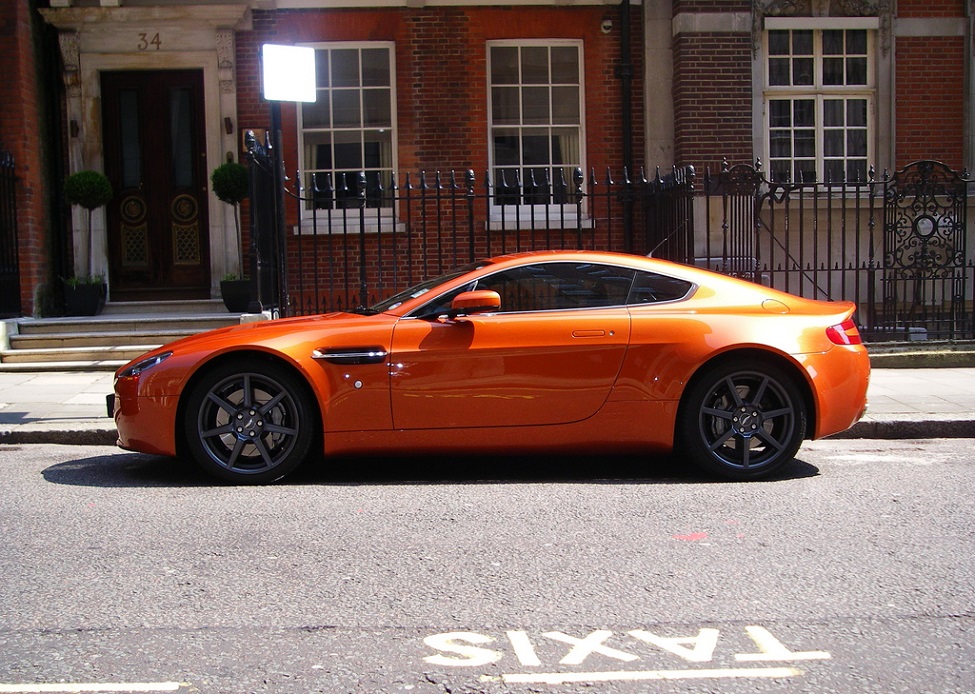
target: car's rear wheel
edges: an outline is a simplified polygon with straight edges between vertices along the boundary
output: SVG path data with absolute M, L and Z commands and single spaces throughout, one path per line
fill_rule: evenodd
M 274 481 L 293 471 L 306 458 L 314 439 L 314 419 L 310 396 L 304 383 L 288 369 L 272 363 L 246 364 L 229 363 L 217 367 L 197 382 L 190 395 L 185 409 L 184 430 L 187 446 L 195 461 L 209 473 L 225 480 L 243 484 L 258 484 Z
M 792 375 L 779 366 L 751 360 L 744 363 L 724 362 L 710 368 L 695 379 L 682 400 L 680 426 L 680 448 L 699 466 L 709 472 L 734 480 L 750 480 L 766 477 L 795 457 L 805 435 L 806 421 L 806 405 Z

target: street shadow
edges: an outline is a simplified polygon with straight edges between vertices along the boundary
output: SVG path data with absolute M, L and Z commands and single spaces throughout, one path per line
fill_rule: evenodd
M 53 465 L 42 471 L 43 478 L 50 483 L 65 485 L 110 488 L 193 487 L 214 485 L 213 480 L 205 475 L 197 466 L 177 458 L 138 453 L 117 453 L 76 459 Z
M 318 486 L 480 484 L 516 483 L 615 484 L 663 485 L 670 484 L 731 484 L 705 474 L 679 456 L 595 455 L 525 456 L 521 455 L 461 456 L 388 457 L 366 456 L 311 459 L 284 480 L 284 484 Z M 136 453 L 120 453 L 82 458 L 53 465 L 43 471 L 44 480 L 56 484 L 78 486 L 135 488 L 228 486 L 207 475 L 194 464 L 183 459 Z M 819 468 L 796 458 L 763 482 L 779 482 L 818 476 Z

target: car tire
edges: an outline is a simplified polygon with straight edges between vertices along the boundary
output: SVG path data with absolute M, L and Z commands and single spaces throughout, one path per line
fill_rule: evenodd
M 723 362 L 709 368 L 696 377 L 683 397 L 678 426 L 680 448 L 698 466 L 708 472 L 728 479 L 741 481 L 760 479 L 768 476 L 794 458 L 805 436 L 807 418 L 805 401 L 792 374 L 778 365 L 750 360 L 745 362 Z
M 229 363 L 218 366 L 197 382 L 190 393 L 184 413 L 184 432 L 188 450 L 196 462 L 208 473 L 221 479 L 239 484 L 262 484 L 280 479 L 298 467 L 307 456 L 315 439 L 315 420 L 312 395 L 303 381 L 285 367 L 273 363 L 253 364 Z

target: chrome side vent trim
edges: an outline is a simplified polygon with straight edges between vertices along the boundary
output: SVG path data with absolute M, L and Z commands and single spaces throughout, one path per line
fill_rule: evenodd
M 388 352 L 381 347 L 355 347 L 353 348 L 336 349 L 322 348 L 313 350 L 311 355 L 313 359 L 326 361 L 330 363 L 341 365 L 383 364 Z

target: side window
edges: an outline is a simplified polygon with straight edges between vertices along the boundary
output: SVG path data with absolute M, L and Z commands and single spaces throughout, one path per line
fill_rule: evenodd
M 561 310 L 625 305 L 635 271 L 627 268 L 587 263 L 542 263 L 500 272 L 478 281 L 477 288 L 497 291 L 501 297 L 501 312 Z
M 450 310 L 453 299 L 458 295 L 464 292 L 474 289 L 474 283 L 466 284 L 438 297 L 412 313 L 413 317 L 428 318 L 436 317 L 446 313 Z
M 694 285 L 690 282 L 654 273 L 644 272 L 637 272 L 630 294 L 627 300 L 628 305 L 639 305 L 678 300 L 687 296 Z

